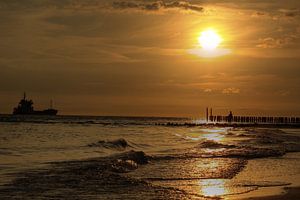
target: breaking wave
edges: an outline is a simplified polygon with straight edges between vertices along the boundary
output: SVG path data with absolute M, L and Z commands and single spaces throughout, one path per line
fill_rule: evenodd
M 193 150 L 201 154 L 201 157 L 225 157 L 242 158 L 246 159 L 259 158 L 267 157 L 282 156 L 286 153 L 286 149 L 282 147 L 273 148 L 261 147 L 256 147 L 248 145 L 239 145 L 239 146 L 228 144 L 228 145 L 209 140 L 206 140 L 195 146 Z
M 22 199 L 29 200 L 33 197 L 39 197 L 39 199 L 95 199 L 100 197 L 106 199 L 141 199 L 147 197 L 149 198 L 162 199 L 182 199 L 182 197 L 188 199 L 192 198 L 186 192 L 173 188 L 167 188 L 156 186 L 141 180 L 122 175 L 121 173 L 125 173 L 136 169 L 138 165 L 147 163 L 147 157 L 144 152 L 131 151 L 112 156 L 80 161 L 70 161 L 53 163 L 51 167 L 42 170 L 30 171 L 26 171 L 19 174 L 19 177 L 12 182 L 0 187 L 0 199 L 18 199 L 22 196 Z
M 122 151 L 126 150 L 128 148 L 133 148 L 133 146 L 128 143 L 125 139 L 121 138 L 119 139 L 108 141 L 101 140 L 95 143 L 88 144 L 89 147 L 99 147 L 111 149 Z
M 233 148 L 237 146 L 233 145 L 228 145 L 222 144 L 212 140 L 204 140 L 206 141 L 202 141 L 200 144 L 196 145 L 196 148 L 208 148 L 212 149 L 221 148 Z

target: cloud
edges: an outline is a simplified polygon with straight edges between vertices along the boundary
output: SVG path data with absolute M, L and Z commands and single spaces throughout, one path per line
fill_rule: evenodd
M 222 90 L 222 93 L 225 94 L 239 94 L 240 93 L 240 89 L 232 87 L 228 88 L 226 88 Z
M 0 3 L 0 10 L 7 10 L 11 11 L 11 10 L 42 9 L 54 8 L 57 9 L 84 9 L 82 10 L 91 9 L 96 9 L 103 8 L 105 7 L 107 3 L 104 3 L 107 1 L 97 0 L 28 0 L 24 1 L 14 0 L 1 0 Z
M 271 37 L 263 38 L 259 39 L 259 44 L 257 45 L 256 46 L 260 48 L 281 48 L 285 46 L 290 44 L 293 39 L 294 39 L 293 36 L 286 36 L 288 37 L 279 38 L 275 38 Z
M 156 11 L 162 9 L 175 9 L 175 8 L 187 10 L 191 10 L 197 12 L 201 12 L 203 11 L 203 7 L 184 1 L 178 1 L 166 2 L 162 1 L 148 2 L 125 1 L 115 1 L 114 3 L 113 1 L 112 7 L 118 9 L 137 9 L 151 11 Z
M 276 92 L 276 95 L 284 96 L 288 96 L 292 93 L 290 91 L 286 90 L 280 90 Z
M 283 16 L 292 18 L 295 17 L 299 16 L 300 14 L 300 10 L 298 9 L 279 9 L 279 11 Z
M 209 88 L 207 88 L 203 90 L 205 93 L 211 93 L 213 90 Z
M 257 18 L 262 17 L 267 15 L 267 13 L 266 12 L 258 11 L 254 11 L 251 16 L 252 17 L 256 17 Z
M 204 8 L 197 4 L 193 4 L 186 1 L 173 0 L 169 1 L 163 0 L 140 1 L 134 0 L 126 0 L 128 1 L 122 0 L 117 1 L 103 0 L 29 0 L 25 1 L 11 0 L 0 0 L 0 10 L 5 10 L 9 11 L 16 10 L 46 9 L 60 9 L 83 10 L 121 10 L 132 9 L 148 11 L 158 11 L 164 9 L 164 10 L 171 9 L 175 9 L 188 10 L 198 12 L 202 12 Z
M 269 38 L 263 38 L 259 39 L 259 45 L 258 43 L 257 47 L 262 48 L 278 48 L 282 47 L 283 43 L 283 41 L 279 39 L 275 39 L 271 37 L 267 37 Z

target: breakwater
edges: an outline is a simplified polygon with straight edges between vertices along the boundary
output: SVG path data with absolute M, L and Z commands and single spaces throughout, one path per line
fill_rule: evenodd
M 207 122 L 216 123 L 241 123 L 260 124 L 300 124 L 300 117 L 276 117 L 266 116 L 262 117 L 256 116 L 231 116 L 233 117 L 227 116 L 221 116 L 217 115 L 219 116 L 209 116 L 209 121 Z

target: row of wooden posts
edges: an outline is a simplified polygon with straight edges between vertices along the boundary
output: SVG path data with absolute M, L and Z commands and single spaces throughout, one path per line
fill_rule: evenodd
M 276 117 L 266 116 L 262 117 L 256 116 L 234 116 L 230 110 L 230 112 L 228 116 L 213 115 L 213 111 L 212 108 L 206 108 L 206 120 L 207 122 L 218 123 L 243 123 L 262 124 L 300 124 L 300 117 Z
M 220 123 L 227 122 L 234 123 L 251 123 L 256 124 L 260 123 L 271 124 L 300 124 L 300 117 L 265 117 L 247 116 L 231 116 L 233 117 L 227 116 L 215 116 L 211 115 L 210 117 L 209 115 L 209 121 L 215 123 Z

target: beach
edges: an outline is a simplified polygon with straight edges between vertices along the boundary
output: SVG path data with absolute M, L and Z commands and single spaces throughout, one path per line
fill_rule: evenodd
M 295 200 L 299 199 L 300 193 L 300 188 L 285 188 L 285 193 L 284 193 L 280 195 L 275 196 L 273 195 L 274 196 L 261 197 L 251 198 L 247 198 L 250 200 L 250 199 L 255 200 L 278 200 L 282 199 Z
M 300 0 L 115 0 L 0 0 L 0 196 L 0 200 L 280 200 L 300 200 Z
M 190 119 L 180 118 L 143 118 L 121 117 L 96 117 L 64 116 L 21 118 L 9 116 L 0 116 L 0 140 L 1 144 L 0 155 L 0 199 L 7 199 L 179 199 L 258 199 L 297 199 L 300 185 L 300 129 L 294 128 L 264 128 L 256 127 L 180 126 L 173 127 L 156 124 L 177 123 L 187 123 Z

